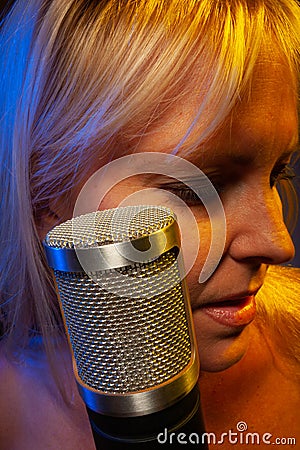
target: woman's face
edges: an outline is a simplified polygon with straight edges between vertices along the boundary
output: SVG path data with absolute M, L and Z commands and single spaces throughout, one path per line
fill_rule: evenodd
M 189 198 L 190 192 L 182 192 L 198 223 L 201 239 L 201 250 L 194 265 L 187 278 L 189 288 L 202 369 L 210 371 L 223 370 L 238 361 L 245 354 L 249 338 L 249 325 L 255 317 L 255 295 L 262 285 L 268 264 L 284 263 L 293 257 L 294 248 L 282 218 L 281 204 L 275 185 L 297 144 L 298 129 L 296 95 L 293 83 L 287 67 L 279 61 L 272 63 L 262 60 L 257 66 L 252 80 L 250 93 L 238 104 L 227 122 L 217 134 L 189 157 L 179 151 L 178 155 L 188 159 L 208 175 L 218 190 L 226 214 L 227 226 L 226 244 L 222 258 L 217 269 L 207 282 L 199 284 L 198 277 L 206 257 L 210 240 L 210 227 L 206 211 L 201 203 Z M 175 105 L 164 121 L 139 140 L 135 152 L 167 152 L 174 148 L 190 124 L 197 108 L 196 99 L 192 96 L 184 102 Z M 120 199 L 138 189 L 148 187 L 141 177 L 125 181 L 108 194 L 104 207 L 116 206 Z M 194 246 L 194 242 L 185 242 L 185 246 Z M 165 187 L 154 182 L 156 189 Z M 200 131 L 195 127 L 194 136 Z
M 281 204 L 275 185 L 296 146 L 298 131 L 296 94 L 293 81 L 287 68 L 280 60 L 271 62 L 261 59 L 255 70 L 250 91 L 240 102 L 217 134 L 189 157 L 181 150 L 177 155 L 189 160 L 207 174 L 219 193 L 225 211 L 227 224 L 226 244 L 219 265 L 211 277 L 204 284 L 199 284 L 198 279 L 209 249 L 211 231 L 206 210 L 201 203 L 195 200 L 189 191 L 176 191 L 188 205 L 196 219 L 201 237 L 201 247 L 194 265 L 187 277 L 200 356 L 202 370 L 212 371 L 223 370 L 235 363 L 245 354 L 250 337 L 251 323 L 255 317 L 255 295 L 262 285 L 268 265 L 284 263 L 293 257 L 294 248 L 282 218 Z M 163 120 L 135 143 L 135 152 L 171 152 L 187 130 L 198 107 L 196 96 L 192 96 L 174 105 Z M 107 194 L 101 208 L 115 207 L 127 196 L 138 189 L 149 188 L 149 181 L 140 176 L 124 180 Z M 153 187 L 161 189 L 165 188 L 162 178 L 153 179 Z M 185 250 L 192 249 L 196 244 L 190 240 L 183 243 Z M 195 139 L 200 130 L 201 125 L 195 127 L 189 141 Z

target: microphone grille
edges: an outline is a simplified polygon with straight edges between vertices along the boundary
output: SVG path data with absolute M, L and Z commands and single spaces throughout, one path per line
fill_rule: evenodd
M 158 385 L 172 378 L 187 366 L 191 357 L 191 348 L 182 288 L 176 267 L 166 270 L 176 259 L 176 252 L 171 250 L 153 262 L 124 268 L 122 274 L 108 270 L 97 274 L 102 286 L 108 286 L 110 291 L 119 289 L 126 293 L 126 297 L 116 295 L 97 285 L 88 275 L 55 271 L 58 287 L 79 376 L 84 383 L 93 388 L 105 392 L 122 393 L 138 391 Z M 140 277 L 139 289 L 143 290 L 143 297 L 136 297 L 136 293 L 131 293 L 123 278 L 126 271 L 129 277 Z M 148 286 L 152 276 L 156 279 L 155 284 Z M 156 276 L 157 271 L 163 271 L 159 281 Z M 166 290 L 162 293 L 158 292 L 163 285 Z M 146 289 L 149 291 L 149 298 L 145 298 Z M 167 290 L 165 283 L 171 285 Z
M 170 209 L 160 206 L 150 206 L 134 206 L 117 208 L 80 215 L 57 226 L 46 235 L 45 242 L 48 246 L 62 249 L 65 248 L 90 248 L 113 243 L 128 241 L 152 234 L 157 231 L 166 227 L 175 220 L 174 214 Z
M 189 323 L 189 308 L 180 274 L 178 256 L 179 248 L 175 246 L 153 260 L 145 262 L 137 262 L 118 268 L 88 272 L 73 272 L 54 269 L 64 318 L 76 364 L 77 373 L 83 383 L 98 391 L 120 394 L 139 391 L 155 387 L 173 378 L 186 368 L 191 361 L 192 351 Z M 168 208 L 147 206 L 121 208 L 113 210 L 99 211 L 78 217 L 58 226 L 48 234 L 45 240 L 46 245 L 62 249 L 76 247 L 86 248 L 134 239 L 141 236 L 147 236 L 166 227 L 175 220 L 175 216 Z M 73 221 L 77 221 L 75 229 Z

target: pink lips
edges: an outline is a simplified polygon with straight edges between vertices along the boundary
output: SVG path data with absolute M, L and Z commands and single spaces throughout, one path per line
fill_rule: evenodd
M 242 297 L 239 299 L 227 300 L 205 305 L 200 310 L 204 312 L 214 320 L 219 323 L 226 326 L 235 327 L 244 326 L 250 323 L 254 319 L 256 312 L 255 295 L 249 295 L 251 296 Z

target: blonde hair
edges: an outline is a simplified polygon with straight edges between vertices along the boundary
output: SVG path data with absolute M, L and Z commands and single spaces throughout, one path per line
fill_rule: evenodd
M 51 276 L 46 266 L 36 226 L 49 211 L 51 202 L 63 198 L 67 209 L 71 193 L 87 176 L 94 166 L 112 157 L 120 142 L 128 144 L 141 135 L 176 101 L 192 89 L 189 79 L 196 74 L 200 85 L 205 84 L 206 93 L 194 122 L 201 122 L 203 131 L 198 142 L 208 139 L 224 121 L 249 83 L 256 61 L 265 43 L 270 40 L 286 59 L 294 76 L 298 73 L 299 25 L 299 8 L 295 0 L 143 0 L 93 0 L 16 0 L 1 27 L 0 157 L 1 183 L 0 230 L 1 260 L 0 272 L 1 318 L 3 335 L 12 337 L 14 343 L 27 345 L 31 330 L 36 330 L 46 337 L 60 329 L 60 316 L 57 309 Z
M 259 328 L 266 331 L 271 338 L 272 344 L 276 348 L 275 353 L 279 353 L 293 363 L 293 371 L 295 375 L 300 375 L 300 370 L 299 366 L 300 360 L 300 316 L 299 312 L 300 308 L 300 269 L 287 267 L 273 266 L 269 266 L 267 274 L 263 286 L 256 296 L 257 308 L 257 317 L 256 322 Z

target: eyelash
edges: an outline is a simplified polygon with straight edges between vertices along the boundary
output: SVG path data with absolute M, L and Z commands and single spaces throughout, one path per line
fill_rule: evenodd
M 163 186 L 165 187 L 163 188 L 179 197 L 182 200 L 187 203 L 202 205 L 202 201 L 194 190 L 190 188 L 182 183 L 178 183 L 178 187 L 174 183 L 174 186 L 167 186 L 169 187 Z M 225 190 L 222 186 L 215 184 L 217 183 L 212 183 L 218 194 L 219 194 Z M 200 187 L 200 191 L 201 193 L 201 189 Z
M 167 190 L 181 198 L 184 202 L 198 204 L 202 204 L 201 200 L 195 192 L 190 188 L 182 183 L 178 183 L 178 188 L 176 184 L 172 185 L 174 186 L 163 187 Z M 281 166 L 275 167 L 273 171 L 270 176 L 270 186 L 273 187 L 278 183 L 282 181 L 287 181 L 292 182 L 297 176 L 293 168 L 288 164 L 286 164 Z M 213 185 L 218 193 L 219 194 L 225 191 L 224 185 L 216 183 L 212 181 Z

